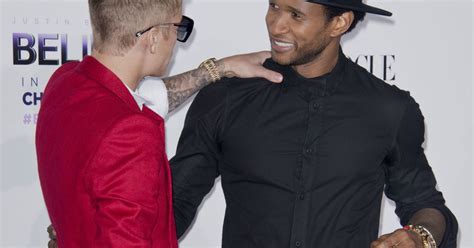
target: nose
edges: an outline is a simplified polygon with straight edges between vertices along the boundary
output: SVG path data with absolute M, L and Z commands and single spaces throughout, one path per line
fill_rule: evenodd
M 275 36 L 278 35 L 287 33 L 289 30 L 288 22 L 287 18 L 286 18 L 280 14 L 274 13 L 268 13 L 266 17 L 267 26 L 269 33 Z

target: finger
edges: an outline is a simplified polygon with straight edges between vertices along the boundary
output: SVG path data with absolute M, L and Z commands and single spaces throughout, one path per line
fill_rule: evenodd
M 379 248 L 384 247 L 384 242 L 383 244 L 384 240 L 386 240 L 389 236 L 389 234 L 386 234 L 379 237 L 379 238 L 371 243 L 371 248 Z
M 48 243 L 48 248 L 57 248 L 57 244 L 56 241 L 52 240 L 51 239 Z
M 410 235 L 409 231 L 408 231 L 401 229 L 394 232 L 393 238 L 398 240 L 399 242 L 398 248 L 413 248 L 417 247 L 417 243 L 415 239 L 419 237 L 417 235 L 415 236 Z
M 262 77 L 274 83 L 281 83 L 283 79 L 283 77 L 281 74 L 271 70 L 261 67 L 261 68 L 255 70 L 257 78 L 258 77 Z
M 256 71 L 259 75 L 261 77 L 265 78 L 270 81 L 274 83 L 281 83 L 283 79 L 283 77 L 281 74 L 274 71 L 263 68 L 259 68 L 261 69 Z M 261 51 L 256 53 L 257 55 L 260 59 L 260 63 L 263 64 L 265 61 L 266 60 L 271 57 L 271 53 L 268 51 Z
M 260 63 L 262 63 L 266 60 L 271 57 L 271 53 L 268 51 L 260 51 L 262 52 L 258 52 L 257 55 L 259 58 Z
M 374 246 L 377 248 L 411 248 L 415 247 L 415 244 L 405 230 L 400 229 L 388 235 L 385 235 L 380 238 L 378 246 Z
M 416 236 L 414 237 L 411 235 L 410 235 L 409 231 L 401 229 L 398 230 L 393 233 L 393 238 L 399 240 L 402 245 L 398 246 L 401 247 L 415 247 L 415 245 L 416 243 L 414 238 L 418 238 Z
M 391 248 L 400 247 L 400 246 L 402 242 L 400 239 L 392 235 L 383 241 L 384 246 L 382 247 Z
M 393 242 L 391 240 L 387 239 L 386 240 L 380 241 L 375 241 L 371 244 L 371 248 L 393 248 L 397 247 L 401 248 L 397 245 L 400 245 L 400 243 L 399 241 Z
M 49 235 L 49 238 L 53 240 L 57 239 L 56 238 L 56 233 L 52 225 L 50 225 L 49 227 L 48 225 L 47 231 Z

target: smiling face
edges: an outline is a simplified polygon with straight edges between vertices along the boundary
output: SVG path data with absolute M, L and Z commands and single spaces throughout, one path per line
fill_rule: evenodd
M 318 4 L 309 3 L 304 0 L 270 0 L 266 20 L 267 27 L 271 44 L 272 58 L 278 64 L 295 66 L 308 64 L 317 59 L 332 43 L 337 42 L 337 45 L 333 44 L 332 47 L 338 47 L 339 40 L 340 36 L 335 36 L 336 21 L 332 20 L 327 20 L 324 7 Z

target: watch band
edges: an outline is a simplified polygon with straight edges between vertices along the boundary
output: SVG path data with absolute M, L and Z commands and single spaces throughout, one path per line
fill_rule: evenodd
M 199 66 L 199 68 L 205 68 L 211 77 L 212 81 L 210 82 L 214 82 L 220 80 L 221 78 L 219 71 L 217 69 L 216 62 L 215 64 L 216 60 L 215 58 L 209 58 L 201 63 Z
M 413 231 L 419 235 L 421 239 L 423 244 L 423 248 L 437 248 L 437 245 L 435 240 L 433 236 L 429 230 L 421 225 L 411 225 L 411 224 L 404 227 L 405 230 Z

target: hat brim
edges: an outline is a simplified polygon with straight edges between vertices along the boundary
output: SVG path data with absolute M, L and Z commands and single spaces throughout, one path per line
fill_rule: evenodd
M 364 4 L 363 3 L 358 6 L 353 6 L 345 4 L 335 3 L 324 1 L 310 0 L 309 2 L 315 3 L 323 5 L 332 6 L 351 10 L 365 12 L 373 14 L 381 15 L 386 16 L 392 16 L 392 13 L 388 11 L 378 8 Z

